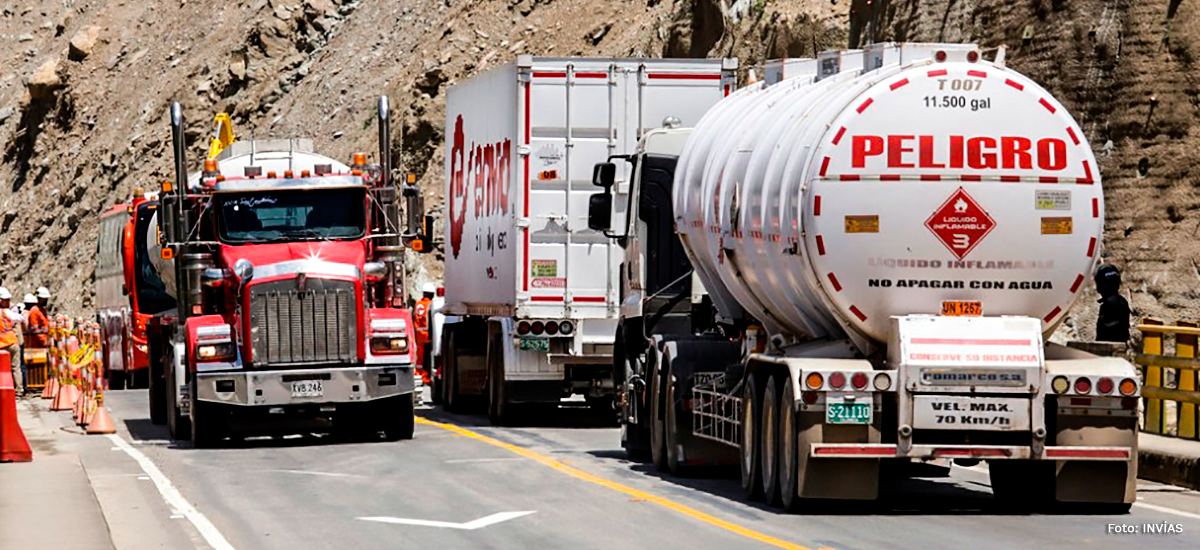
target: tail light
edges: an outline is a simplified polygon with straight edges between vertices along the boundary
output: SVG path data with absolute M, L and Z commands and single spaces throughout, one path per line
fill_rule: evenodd
M 832 388 L 836 389 L 840 389 L 844 387 L 846 382 L 846 379 L 844 374 L 840 372 L 835 372 L 829 376 L 829 383 Z
M 522 336 L 527 335 L 530 331 L 530 327 L 529 323 L 525 321 L 518 322 L 517 330 L 517 334 Z
M 889 389 L 891 385 L 891 379 L 889 375 L 885 373 L 878 373 L 874 378 L 873 384 L 876 390 L 881 391 Z
M 866 374 L 862 372 L 855 372 L 851 377 L 851 385 L 856 389 L 862 390 L 866 387 L 868 382 L 868 378 Z
M 803 402 L 810 405 L 813 404 L 817 401 L 818 395 L 816 392 L 806 391 L 802 393 L 802 398 Z
M 568 335 L 573 333 L 574 327 L 573 323 L 570 321 L 562 321 L 559 325 L 559 330 L 562 335 Z
M 550 321 L 545 324 L 545 333 L 552 336 L 558 333 L 559 329 L 559 324 L 554 321 Z
M 974 50 L 967 53 L 967 61 L 971 63 L 976 63 L 979 58 L 979 52 Z
M 535 335 L 539 335 L 543 334 L 545 326 L 541 321 L 534 321 L 531 326 L 531 332 Z
M 1112 393 L 1114 387 L 1114 383 L 1112 379 L 1108 378 L 1101 378 L 1096 385 L 1097 390 L 1102 394 L 1107 394 Z
M 1081 377 L 1075 380 L 1074 386 L 1076 393 L 1085 394 L 1089 392 L 1091 388 L 1091 381 L 1086 377 Z
M 935 55 L 935 60 L 940 63 L 947 61 L 947 53 L 944 51 L 937 51 Z
M 1066 393 L 1070 387 L 1069 380 L 1064 376 L 1057 376 L 1052 380 L 1051 387 L 1055 393 L 1060 394 Z
M 824 382 L 824 378 L 820 373 L 816 372 L 811 372 L 806 377 L 806 384 L 808 388 L 815 390 L 821 388 Z
M 1122 408 L 1126 410 L 1135 410 L 1137 407 L 1137 399 L 1133 397 L 1125 397 L 1121 399 Z
M 1122 395 L 1128 396 L 1132 396 L 1136 392 L 1137 386 L 1135 381 L 1131 379 L 1127 378 L 1121 381 L 1119 386 L 1119 390 Z

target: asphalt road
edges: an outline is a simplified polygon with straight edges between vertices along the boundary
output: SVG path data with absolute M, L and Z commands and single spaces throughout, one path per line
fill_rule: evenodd
M 79 436 L 75 445 L 94 488 L 118 550 L 150 548 L 240 550 L 455 548 L 529 549 L 534 548 L 837 548 L 841 549 L 948 548 L 1127 548 L 1153 545 L 1157 549 L 1200 549 L 1200 493 L 1144 482 L 1138 503 L 1127 516 L 1020 514 L 994 506 L 983 468 L 924 468 L 929 477 L 888 481 L 878 504 L 814 515 L 789 515 L 741 499 L 735 472 L 708 472 L 711 476 L 683 479 L 657 474 L 651 465 L 628 461 L 619 447 L 617 428 L 587 411 L 561 409 L 530 416 L 523 427 L 493 428 L 480 416 L 451 415 L 436 408 L 421 409 L 415 440 L 398 442 L 340 443 L 318 435 L 254 439 L 224 449 L 198 450 L 169 440 L 165 428 L 149 424 L 145 391 L 110 392 L 106 400 L 118 426 L 120 440 Z M 1147 524 L 1164 525 L 1179 533 L 1146 534 Z M 1113 526 L 1141 533 L 1116 534 Z

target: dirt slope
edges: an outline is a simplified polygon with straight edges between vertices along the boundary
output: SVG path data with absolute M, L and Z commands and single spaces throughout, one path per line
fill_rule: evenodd
M 90 308 L 97 213 L 140 187 L 152 188 L 169 175 L 167 107 L 172 99 L 184 102 L 197 155 L 214 111 L 231 111 L 241 136 L 307 136 L 336 157 L 374 149 L 373 98 L 388 93 L 400 119 L 393 129 L 400 169 L 418 174 L 432 208 L 440 206 L 442 121 L 446 86 L 519 54 L 613 56 L 738 56 L 746 69 L 768 58 L 809 56 L 817 51 L 882 40 L 975 41 L 987 47 L 1007 44 L 1009 64 L 1036 79 L 1066 103 L 1085 128 L 1101 159 L 1109 212 L 1104 256 L 1123 268 L 1135 310 L 1169 319 L 1200 318 L 1197 170 L 1200 91 L 1195 65 L 1200 18 L 1195 2 L 1111 0 L 804 0 L 795 1 L 643 0 L 25 0 L 0 9 L 0 247 L 0 283 L 21 294 L 42 283 L 59 291 L 58 303 L 80 314 Z M 1064 331 L 1089 337 L 1095 313 L 1089 296 Z

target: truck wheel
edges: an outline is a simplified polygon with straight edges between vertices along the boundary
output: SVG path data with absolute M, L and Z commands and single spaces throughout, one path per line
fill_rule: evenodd
M 125 371 L 110 370 L 107 374 L 107 389 L 112 390 L 120 390 L 125 389 L 126 379 Z
M 489 336 L 486 360 L 488 368 L 488 417 L 493 426 L 505 426 L 510 424 L 512 420 L 511 407 L 507 400 L 506 384 L 503 360 L 501 336 L 498 334 L 492 335 L 489 329 Z
M 191 413 L 190 426 L 191 438 L 194 448 L 201 449 L 213 448 L 217 447 L 223 437 L 223 420 L 221 414 L 220 406 L 212 403 L 201 402 L 194 397 L 194 390 L 190 398 Z M 191 387 L 195 387 L 194 383 Z
M 131 371 L 126 371 L 130 373 L 128 377 L 128 387 L 132 389 L 141 389 L 149 387 L 149 370 L 144 368 Z
M 757 420 L 761 417 L 762 397 L 760 377 L 757 373 L 750 373 L 745 380 L 742 391 L 741 415 L 742 423 L 741 439 L 739 448 L 740 454 L 741 483 L 744 495 L 748 500 L 761 500 L 763 496 L 760 462 L 761 431 Z
M 779 460 L 778 465 L 781 500 L 785 511 L 793 513 L 799 510 L 802 500 L 799 495 L 798 480 L 799 452 L 795 406 L 796 399 L 792 384 L 788 375 L 780 378 L 783 386 L 778 404 L 779 448 Z
M 778 436 L 778 390 L 779 384 L 773 374 L 768 380 L 763 393 L 760 421 L 761 444 L 760 449 L 760 466 L 762 478 L 762 486 L 764 499 L 768 504 L 777 505 L 780 501 L 778 466 L 779 451 Z
M 988 463 L 989 477 L 994 496 L 1002 507 L 1015 512 L 1022 513 L 1046 510 L 1056 506 L 1054 497 L 1055 485 L 1055 463 L 1051 461 L 1017 460 L 995 460 Z
M 189 419 L 183 416 L 176 399 L 178 383 L 175 379 L 173 359 L 170 355 L 164 354 L 165 382 L 165 394 L 168 430 L 171 437 L 177 440 L 186 440 L 190 438 L 191 434 Z
M 661 472 L 669 471 L 666 454 L 665 417 L 665 390 L 663 382 L 663 373 L 658 372 L 656 366 L 651 366 L 651 382 L 650 386 L 651 398 L 650 414 L 651 418 L 651 452 L 652 462 L 657 470 Z
M 443 403 L 443 390 L 445 371 L 436 363 L 441 362 L 435 359 L 435 363 L 433 370 L 430 374 L 431 383 L 430 384 L 430 398 L 431 404 L 436 405 Z M 440 356 L 444 358 L 444 353 Z M 437 375 L 441 372 L 441 376 Z
M 671 361 L 669 355 L 664 355 L 664 390 L 665 402 L 664 434 L 667 466 L 670 473 L 678 477 L 686 477 L 688 469 L 682 462 L 680 456 L 680 428 L 678 420 L 678 410 L 676 404 L 676 381 L 671 369 Z
M 462 412 L 462 397 L 459 392 L 457 351 L 454 327 L 447 327 L 443 334 L 443 375 L 445 382 L 444 408 L 449 412 L 455 413 Z
M 149 384 L 148 399 L 151 424 L 160 425 L 167 423 L 167 413 L 165 399 L 165 383 L 162 379 L 161 374 L 155 372 L 152 362 Z
M 380 416 L 384 422 L 383 432 L 387 441 L 409 440 L 413 438 L 415 419 L 413 400 L 411 395 L 402 395 L 397 397 L 384 400 L 381 404 L 382 410 Z

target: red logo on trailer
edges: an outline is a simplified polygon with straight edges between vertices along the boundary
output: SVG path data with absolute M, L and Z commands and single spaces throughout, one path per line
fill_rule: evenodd
M 975 248 L 982 239 L 994 229 L 996 221 L 960 186 L 934 213 L 925 223 L 930 230 L 960 261 Z

